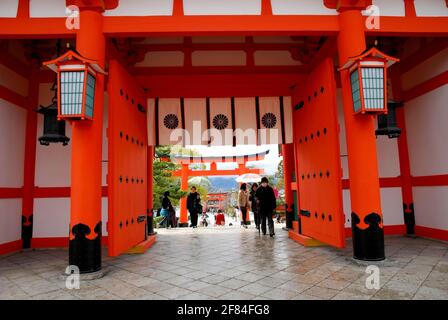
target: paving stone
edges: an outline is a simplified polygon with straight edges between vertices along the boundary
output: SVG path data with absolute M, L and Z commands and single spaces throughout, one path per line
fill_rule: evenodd
M 448 244 L 421 238 L 386 237 L 386 262 L 380 265 L 380 290 L 366 289 L 366 267 L 353 261 L 350 239 L 345 249 L 336 249 L 329 247 L 305 248 L 292 241 L 284 231 L 277 230 L 276 238 L 259 237 L 253 228 L 246 229 L 227 227 L 222 229 L 208 228 L 159 230 L 157 243 L 143 255 L 124 255 L 116 258 L 107 256 L 107 249 L 103 254 L 103 264 L 109 271 L 105 277 L 91 281 L 82 281 L 80 290 L 66 290 L 64 281 L 60 277 L 67 265 L 67 249 L 41 250 L 19 253 L 0 258 L 0 299 L 93 299 L 97 300 L 116 299 L 238 299 L 270 300 L 275 299 L 333 299 L 337 300 L 386 299 L 448 299 Z

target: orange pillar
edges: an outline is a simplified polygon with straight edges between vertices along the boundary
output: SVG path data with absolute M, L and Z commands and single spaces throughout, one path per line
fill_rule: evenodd
M 384 250 L 384 238 L 381 208 L 375 132 L 375 117 L 370 115 L 354 115 L 350 84 L 349 71 L 345 70 L 341 72 L 341 81 L 347 145 L 350 182 L 351 214 L 354 258 L 362 260 L 381 260 L 385 259 Z M 340 12 L 339 17 L 340 31 L 338 37 L 339 60 L 341 65 L 345 63 L 349 57 L 358 55 L 366 49 L 364 30 L 364 20 L 359 9 L 343 8 Z
M 187 227 L 188 225 L 188 218 L 187 203 L 187 199 L 188 198 L 184 197 L 180 199 L 180 219 L 179 223 L 181 227 Z M 188 172 L 189 168 L 188 164 L 182 164 L 181 171 L 181 190 L 187 192 L 188 190 Z
M 22 244 L 23 248 L 31 248 L 32 235 L 33 231 L 34 190 L 35 178 L 36 148 L 37 142 L 37 112 L 34 110 L 38 107 L 39 93 L 39 68 L 37 61 L 33 60 L 31 72 L 30 71 L 29 86 L 28 105 L 26 123 L 25 149 L 24 166 L 24 179 L 22 205 Z
M 293 194 L 291 184 L 293 182 L 294 166 L 294 144 L 283 144 L 282 147 L 283 163 L 284 185 L 285 199 L 285 203 L 288 207 L 288 211 L 294 203 Z
M 76 121 L 72 122 L 72 148 L 71 171 L 71 205 L 70 228 L 69 263 L 78 266 L 81 273 L 91 273 L 101 270 L 101 251 L 102 223 L 101 219 L 102 157 L 103 106 L 104 102 L 104 75 L 98 74 L 96 80 L 93 120 Z M 88 8 L 81 8 L 80 16 L 81 28 L 77 33 L 76 44 L 77 51 L 86 58 L 98 61 L 100 66 L 104 68 L 105 60 L 105 39 L 102 31 L 103 27 L 103 20 L 100 8 Z

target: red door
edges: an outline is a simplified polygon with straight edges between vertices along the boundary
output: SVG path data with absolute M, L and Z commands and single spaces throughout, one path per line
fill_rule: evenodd
M 117 61 L 111 60 L 109 68 L 109 79 L 108 90 L 109 96 L 108 151 L 109 155 L 108 172 L 108 210 L 109 218 L 108 222 L 109 256 L 116 256 L 127 251 L 134 246 L 145 240 L 146 236 L 147 179 L 147 158 L 146 100 L 143 90 Z
M 331 59 L 326 59 L 310 74 L 301 90 L 295 97 L 294 124 L 294 142 L 296 150 L 298 172 L 297 176 L 299 197 L 299 212 L 301 216 L 302 234 L 336 247 L 345 247 L 344 222 L 344 216 L 342 202 L 341 170 L 339 140 L 339 128 L 337 116 L 336 95 L 334 72 L 334 66 Z

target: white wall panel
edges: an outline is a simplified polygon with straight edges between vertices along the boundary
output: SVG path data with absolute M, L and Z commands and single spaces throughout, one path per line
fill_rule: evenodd
M 224 0 L 226 1 L 218 0 L 184 0 L 184 14 L 187 15 L 261 15 L 261 0 Z
M 398 148 L 398 144 L 397 139 L 390 139 L 386 136 L 378 136 L 376 140 L 377 150 L 377 154 L 379 174 L 380 177 L 396 177 L 400 175 L 400 168 Z
M 62 146 L 62 144 L 51 144 L 48 146 L 41 146 L 37 141 L 36 156 L 36 161 L 35 184 L 39 187 L 65 187 L 70 186 L 70 181 L 71 145 L 71 140 L 67 146 Z M 38 114 L 37 136 L 40 137 L 43 133 L 43 115 Z M 69 123 L 66 123 L 66 135 L 71 138 L 71 127 Z
M 120 1 L 119 6 L 113 10 L 109 10 L 104 13 L 105 16 L 171 16 L 173 11 L 173 0 L 127 0 L 123 1 Z
M 404 1 L 402 0 L 373 0 L 371 5 L 377 6 L 379 9 L 379 16 L 399 16 L 404 17 L 405 15 L 405 10 Z M 364 11 L 363 10 L 363 15 L 367 15 L 368 12 Z
M 337 15 L 336 10 L 331 9 L 324 7 L 323 1 L 309 0 L 271 0 L 273 14 L 278 15 Z
M 17 16 L 18 6 L 19 0 L 1 0 L 0 3 L 0 17 L 5 18 L 14 18 Z
M 21 239 L 21 211 L 22 203 L 21 199 L 0 199 L 0 244 L 5 243 L 16 241 Z
M 63 0 L 30 0 L 30 17 L 40 18 L 51 17 L 65 17 L 66 15 L 65 11 L 66 7 L 66 2 Z
M 445 0 L 414 0 L 414 3 L 416 11 L 417 16 L 423 17 L 424 16 L 429 16 L 440 17 L 438 16 L 447 17 L 448 15 L 448 9 Z
M 26 111 L 26 110 L 10 103 L 4 100 L 0 99 L 0 187 L 23 187 L 24 158 L 25 148 Z
M 405 113 L 411 172 L 412 176 L 419 176 L 443 174 L 448 174 L 448 146 L 447 142 L 448 132 L 448 124 L 447 126 L 448 112 L 447 104 L 448 98 L 448 85 L 446 85 L 410 101 L 405 104 Z
M 401 188 L 381 188 L 381 205 L 383 217 L 383 223 L 385 226 L 394 225 L 400 225 L 404 224 L 402 200 Z M 345 227 L 351 227 L 351 215 L 350 190 L 343 190 L 343 207 L 345 215 Z
M 70 209 L 70 198 L 51 198 L 49 199 L 35 199 L 34 204 L 33 229 L 33 238 L 62 237 L 69 237 Z
M 416 225 L 437 229 L 448 230 L 448 187 L 414 187 L 413 190 L 414 205 L 415 213 Z
M 411 89 L 415 86 L 429 80 L 435 76 L 440 74 L 447 70 L 448 70 L 448 48 L 443 50 L 429 59 L 419 64 L 407 72 L 402 75 L 402 86 L 403 90 L 407 90 Z
M 47 199 L 35 199 L 34 207 L 35 207 L 34 215 L 33 236 L 35 238 L 68 237 L 69 236 L 70 214 L 70 198 L 49 198 Z M 107 198 L 103 197 L 102 200 L 102 228 L 103 236 L 107 236 L 108 207 Z

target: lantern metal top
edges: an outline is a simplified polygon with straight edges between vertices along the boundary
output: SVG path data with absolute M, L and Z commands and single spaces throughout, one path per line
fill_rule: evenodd
M 378 60 L 382 60 L 384 61 L 387 68 L 391 66 L 395 63 L 399 61 L 399 59 L 388 55 L 380 51 L 375 47 L 373 47 L 369 49 L 360 54 L 360 55 L 348 58 L 347 62 L 340 68 L 338 69 L 339 71 L 349 69 L 351 69 L 353 65 L 360 61 L 367 60 L 371 60 L 373 59 Z
M 84 64 L 85 65 L 89 65 L 95 72 L 103 74 L 107 74 L 99 65 L 97 61 L 89 59 L 86 58 L 77 53 L 72 50 L 70 50 L 66 52 L 66 53 L 59 57 L 53 60 L 42 63 L 50 69 L 57 73 L 58 71 L 58 67 L 61 65 L 78 61 Z

